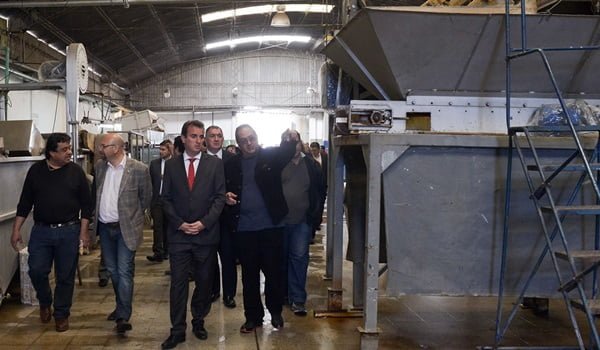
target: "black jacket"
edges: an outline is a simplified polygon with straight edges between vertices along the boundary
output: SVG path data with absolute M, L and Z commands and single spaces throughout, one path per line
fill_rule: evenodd
M 257 159 L 255 171 L 255 181 L 261 193 L 270 216 L 274 224 L 278 224 L 287 215 L 288 209 L 283 193 L 281 178 L 281 173 L 283 169 L 295 154 L 296 146 L 296 142 L 282 142 L 281 146 L 257 150 Z M 236 232 L 238 225 L 240 214 L 240 204 L 242 200 L 242 154 L 236 155 L 225 163 L 225 176 L 226 192 L 231 192 L 237 195 L 238 204 L 232 206 L 226 205 L 227 222 L 231 232 Z
M 320 204 L 326 194 L 326 185 L 324 176 L 319 163 L 311 157 L 307 156 L 302 158 L 306 165 L 308 172 L 310 181 L 309 194 L 309 206 L 306 217 L 306 223 L 314 230 L 320 223 Z

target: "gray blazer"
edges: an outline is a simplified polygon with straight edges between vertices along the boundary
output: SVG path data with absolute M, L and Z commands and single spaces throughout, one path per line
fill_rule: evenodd
M 119 221 L 120 228 L 126 245 L 130 250 L 135 251 L 139 247 L 143 240 L 144 213 L 145 209 L 149 207 L 152 194 L 152 187 L 148 167 L 144 164 L 131 158 L 127 158 L 122 179 L 120 185 L 118 203 Z M 98 216 L 99 208 L 103 187 L 108 165 L 106 160 L 102 160 L 97 163 L 95 168 L 96 196 L 95 222 L 98 223 Z

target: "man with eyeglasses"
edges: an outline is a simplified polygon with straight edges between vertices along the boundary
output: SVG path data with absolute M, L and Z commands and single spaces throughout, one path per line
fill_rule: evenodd
M 89 245 L 88 225 L 92 214 L 93 204 L 88 183 L 83 169 L 72 161 L 71 137 L 63 133 L 53 133 L 48 138 L 45 151 L 45 159 L 32 165 L 27 173 L 18 205 L 10 243 L 17 252 L 22 248 L 23 242 L 20 229 L 33 207 L 34 224 L 28 241 L 29 265 L 29 274 L 40 305 L 39 311 L 42 324 L 51 321 L 53 297 L 48 277 L 54 262 L 56 285 L 54 291 L 54 308 L 55 328 L 58 333 L 69 329 L 69 319 L 74 287 L 74 280 L 79 256 L 78 250 L 81 239 L 83 246 Z
M 132 314 L 134 263 L 136 251 L 143 241 L 144 211 L 149 207 L 152 193 L 151 181 L 147 166 L 137 160 L 127 157 L 125 153 L 125 142 L 116 132 L 101 136 L 100 152 L 104 159 L 100 160 L 95 167 L 96 174 L 95 178 L 94 195 L 96 199 L 96 217 L 97 229 L 100 236 L 101 248 L 105 264 L 111 278 L 116 300 L 116 309 L 108 316 L 108 320 L 115 320 L 117 334 L 123 334 L 133 328 L 129 321 Z
M 218 253 L 221 264 L 221 271 L 219 271 L 219 265 L 215 264 L 215 273 L 213 283 L 211 298 L 212 302 L 217 301 L 220 295 L 221 277 L 223 284 L 223 304 L 229 308 L 236 308 L 236 303 L 234 298 L 236 294 L 237 284 L 237 270 L 235 262 L 234 246 L 231 236 L 226 228 L 226 218 L 223 212 L 220 218 L 220 240 L 218 248 Z M 223 150 L 224 135 L 220 127 L 214 125 L 207 128 L 205 140 L 207 144 L 207 148 L 206 153 L 221 159 L 225 163 L 235 155 Z
M 281 314 L 283 301 L 283 277 L 280 270 L 282 262 L 283 234 L 283 220 L 289 211 L 283 192 L 281 175 L 283 170 L 295 154 L 298 141 L 297 134 L 287 130 L 282 137 L 281 146 L 263 149 L 259 146 L 257 134 L 250 125 L 244 124 L 236 128 L 235 137 L 241 152 L 225 164 L 227 216 L 227 222 L 235 243 L 242 269 L 243 294 L 245 321 L 239 331 L 243 333 L 250 333 L 263 324 L 264 310 L 260 294 L 260 270 L 265 274 L 265 303 L 271 315 L 271 324 L 275 329 L 283 328 L 284 322 Z

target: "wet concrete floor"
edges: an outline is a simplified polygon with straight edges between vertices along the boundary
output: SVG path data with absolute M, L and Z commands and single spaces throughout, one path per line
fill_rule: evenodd
M 146 260 L 146 256 L 151 254 L 152 234 L 146 230 L 144 243 L 137 253 L 133 313 L 131 321 L 134 329 L 124 337 L 115 335 L 114 323 L 105 318 L 114 308 L 114 297 L 111 285 L 103 288 L 98 286 L 97 269 L 99 261 L 99 250 L 93 250 L 90 255 L 82 256 L 80 263 L 83 285 L 76 286 L 69 331 L 58 334 L 54 329 L 54 323 L 42 324 L 39 320 L 38 307 L 21 304 L 16 294 L 0 306 L 0 349 L 158 349 L 169 333 L 169 277 L 164 274 L 169 262 L 154 264 Z M 187 341 L 179 345 L 176 349 L 221 349 L 240 350 L 263 349 L 296 349 L 301 350 L 324 349 L 361 349 L 361 337 L 356 327 L 362 326 L 363 318 L 315 318 L 312 311 L 325 309 L 327 304 L 327 289 L 332 282 L 322 280 L 325 268 L 323 234 L 317 234 L 317 243 L 311 246 L 307 306 L 310 311 L 307 317 L 295 316 L 288 308 L 284 309 L 285 328 L 274 330 L 267 316 L 263 327 L 250 334 L 240 334 L 239 329 L 244 321 L 241 292 L 241 282 L 238 282 L 237 309 L 228 309 L 223 306 L 221 299 L 214 303 L 205 323 L 210 337 L 204 342 L 195 338 L 188 323 Z M 455 297 L 419 296 L 387 297 L 381 287 L 378 321 L 381 330 L 376 349 L 474 349 L 479 345 L 493 345 L 497 298 L 488 297 Z M 502 345 L 519 346 L 548 345 L 557 346 L 577 345 L 574 334 L 561 300 L 551 300 L 549 317 L 535 316 L 530 310 L 520 310 Z M 344 305 L 350 307 L 352 300 L 351 263 L 344 262 Z

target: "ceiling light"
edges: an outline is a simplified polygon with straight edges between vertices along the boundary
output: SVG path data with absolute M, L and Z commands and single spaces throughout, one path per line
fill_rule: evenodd
M 208 50 L 220 47 L 224 47 L 226 46 L 233 47 L 237 45 L 242 44 L 256 42 L 260 43 L 265 42 L 289 42 L 287 43 L 295 42 L 308 43 L 312 38 L 308 36 L 290 35 L 265 35 L 263 36 L 256 36 L 241 38 L 227 40 L 218 42 L 210 43 L 206 44 L 206 49 Z
M 214 12 L 205 14 L 201 16 L 202 23 L 206 23 L 219 20 L 236 17 L 277 12 L 278 5 L 260 5 L 258 6 L 254 6 Z M 290 4 L 285 6 L 285 11 L 288 12 L 317 13 L 327 13 L 331 12 L 334 6 L 333 5 L 311 4 Z
M 276 27 L 289 27 L 290 25 L 290 20 L 288 16 L 285 12 L 285 6 L 280 4 L 277 8 L 277 12 L 272 18 L 271 22 L 271 26 Z

